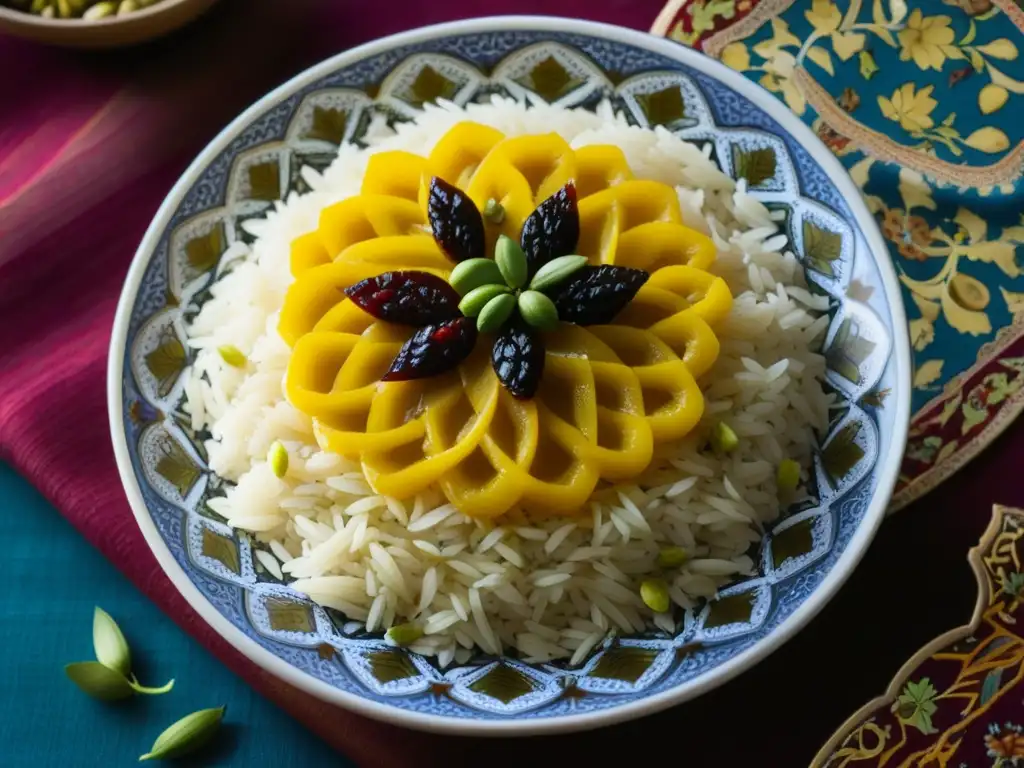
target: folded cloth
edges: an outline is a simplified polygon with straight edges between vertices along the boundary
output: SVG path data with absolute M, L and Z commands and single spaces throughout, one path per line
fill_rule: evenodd
M 8 38 L 0 39 L 0 72 L 19 74 L 0 78 L 0 455 L 26 477 L 135 584 L 234 671 L 359 764 L 385 767 L 421 764 L 442 751 L 439 737 L 402 731 L 339 710 L 281 683 L 233 649 L 197 616 L 158 567 L 133 519 L 116 471 L 107 424 L 105 369 L 114 311 L 128 266 L 146 227 L 175 180 L 207 141 L 253 100 L 314 62 L 372 38 L 431 23 L 501 13 L 543 13 L 582 17 L 646 29 L 659 10 L 660 0 L 618 0 L 597 4 L 581 1 L 461 0 L 376 5 L 342 0 L 225 0 L 206 17 L 171 38 L 131 51 L 83 53 L 46 48 Z

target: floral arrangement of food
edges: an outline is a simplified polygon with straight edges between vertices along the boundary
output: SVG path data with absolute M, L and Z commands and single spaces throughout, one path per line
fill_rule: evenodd
M 801 269 L 771 213 L 719 170 L 708 152 L 661 129 L 641 129 L 605 102 L 592 111 L 496 100 L 486 104 L 428 106 L 419 120 L 391 127 L 378 116 L 367 132 L 367 146 L 344 144 L 326 172 L 301 171 L 311 189 L 244 225 L 257 238 L 251 247 L 237 242 L 187 329 L 196 356 L 185 390 L 193 428 L 206 432 L 210 467 L 231 483 L 208 507 L 233 526 L 253 533 L 261 566 L 315 601 L 446 665 L 479 649 L 535 660 L 582 660 L 609 632 L 675 631 L 681 613 L 754 566 L 749 551 L 783 503 L 800 498 L 816 430 L 826 426 L 831 398 L 822 388 L 826 298 L 806 290 Z

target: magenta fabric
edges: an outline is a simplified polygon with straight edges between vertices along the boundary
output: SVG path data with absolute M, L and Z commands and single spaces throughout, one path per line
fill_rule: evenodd
M 940 631 L 968 620 L 974 589 L 964 556 L 985 526 L 992 501 L 1013 504 L 1022 493 L 1010 483 L 1012 458 L 1022 447 L 1018 430 L 1005 437 L 969 470 L 958 475 L 941 490 L 889 521 L 859 571 L 819 620 L 763 665 L 700 700 L 639 722 L 589 733 L 528 740 L 463 739 L 422 734 L 367 720 L 324 704 L 278 681 L 231 648 L 196 615 L 162 573 L 137 528 L 118 480 L 106 420 L 105 367 L 114 310 L 131 257 L 160 202 L 197 152 L 232 118 L 262 94 L 318 60 L 374 38 L 430 23 L 504 13 L 533 13 L 585 18 L 647 30 L 660 10 L 661 0 L 403 0 L 369 3 L 352 0 L 223 0 L 212 13 L 171 38 L 135 50 L 78 54 L 0 37 L 0 239 L 0 455 L 39 488 L 75 527 L 157 604 L 237 673 L 361 766 L 548 764 L 539 754 L 568 753 L 563 760 L 601 764 L 620 750 L 639 748 L 652 759 L 666 747 L 691 765 L 804 765 L 844 718 L 882 689 L 903 658 Z

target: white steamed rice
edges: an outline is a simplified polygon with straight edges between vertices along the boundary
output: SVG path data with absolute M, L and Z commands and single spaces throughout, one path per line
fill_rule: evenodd
M 419 120 L 391 129 L 380 119 L 370 124 L 367 149 L 345 144 L 323 175 L 305 167 L 301 173 L 313 191 L 278 204 L 266 217 L 243 225 L 257 238 L 251 248 L 237 241 L 223 260 L 211 295 L 187 330 L 196 356 L 185 390 L 193 428 L 211 431 L 207 446 L 211 469 L 236 484 L 209 505 L 234 527 L 252 532 L 264 548 L 256 552 L 260 566 L 317 602 L 375 630 L 414 620 L 425 634 L 411 649 L 437 657 L 441 665 L 465 661 L 475 647 L 495 654 L 512 647 L 528 660 L 582 659 L 611 632 L 632 633 L 652 624 L 671 632 L 678 618 L 649 611 L 637 591 L 661 547 L 679 545 L 692 557 L 668 582 L 673 603 L 685 609 L 755 567 L 747 553 L 780 508 L 774 473 L 783 457 L 809 465 L 814 430 L 825 428 L 830 402 L 819 384 L 826 366 L 818 349 L 827 324 L 827 299 L 807 291 L 801 268 L 769 211 L 715 165 L 707 153 L 660 128 L 650 131 L 631 126 L 605 102 L 595 113 L 498 99 L 487 105 L 429 105 Z M 700 450 L 699 430 L 635 481 L 618 486 L 616 503 L 595 504 L 579 519 L 476 521 L 457 512 L 437 490 L 404 501 L 373 494 L 356 461 L 318 450 L 309 418 L 286 403 L 281 389 L 290 351 L 275 329 L 289 280 L 289 245 L 295 237 L 315 228 L 322 208 L 357 193 L 369 154 L 398 148 L 424 155 L 451 126 L 466 118 L 496 127 L 508 135 L 556 131 L 574 147 L 603 143 L 620 146 L 636 176 L 668 183 L 677 189 L 686 224 L 711 236 L 719 251 L 713 271 L 726 279 L 736 298 L 730 317 L 716 330 L 722 343 L 720 359 L 701 383 L 707 402 L 702 428 L 724 419 L 740 438 L 740 448 L 724 457 Z M 278 480 L 265 461 L 274 440 L 282 441 L 291 456 L 287 476 Z M 249 357 L 245 371 L 224 364 L 216 349 L 232 344 Z

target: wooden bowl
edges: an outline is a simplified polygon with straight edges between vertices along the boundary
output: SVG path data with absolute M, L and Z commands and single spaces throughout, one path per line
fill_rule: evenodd
M 163 36 L 187 24 L 211 7 L 217 0 L 163 0 L 153 5 L 122 16 L 115 16 L 94 20 L 47 18 L 0 6 L 0 32 L 46 44 L 71 48 L 96 49 L 129 46 Z

